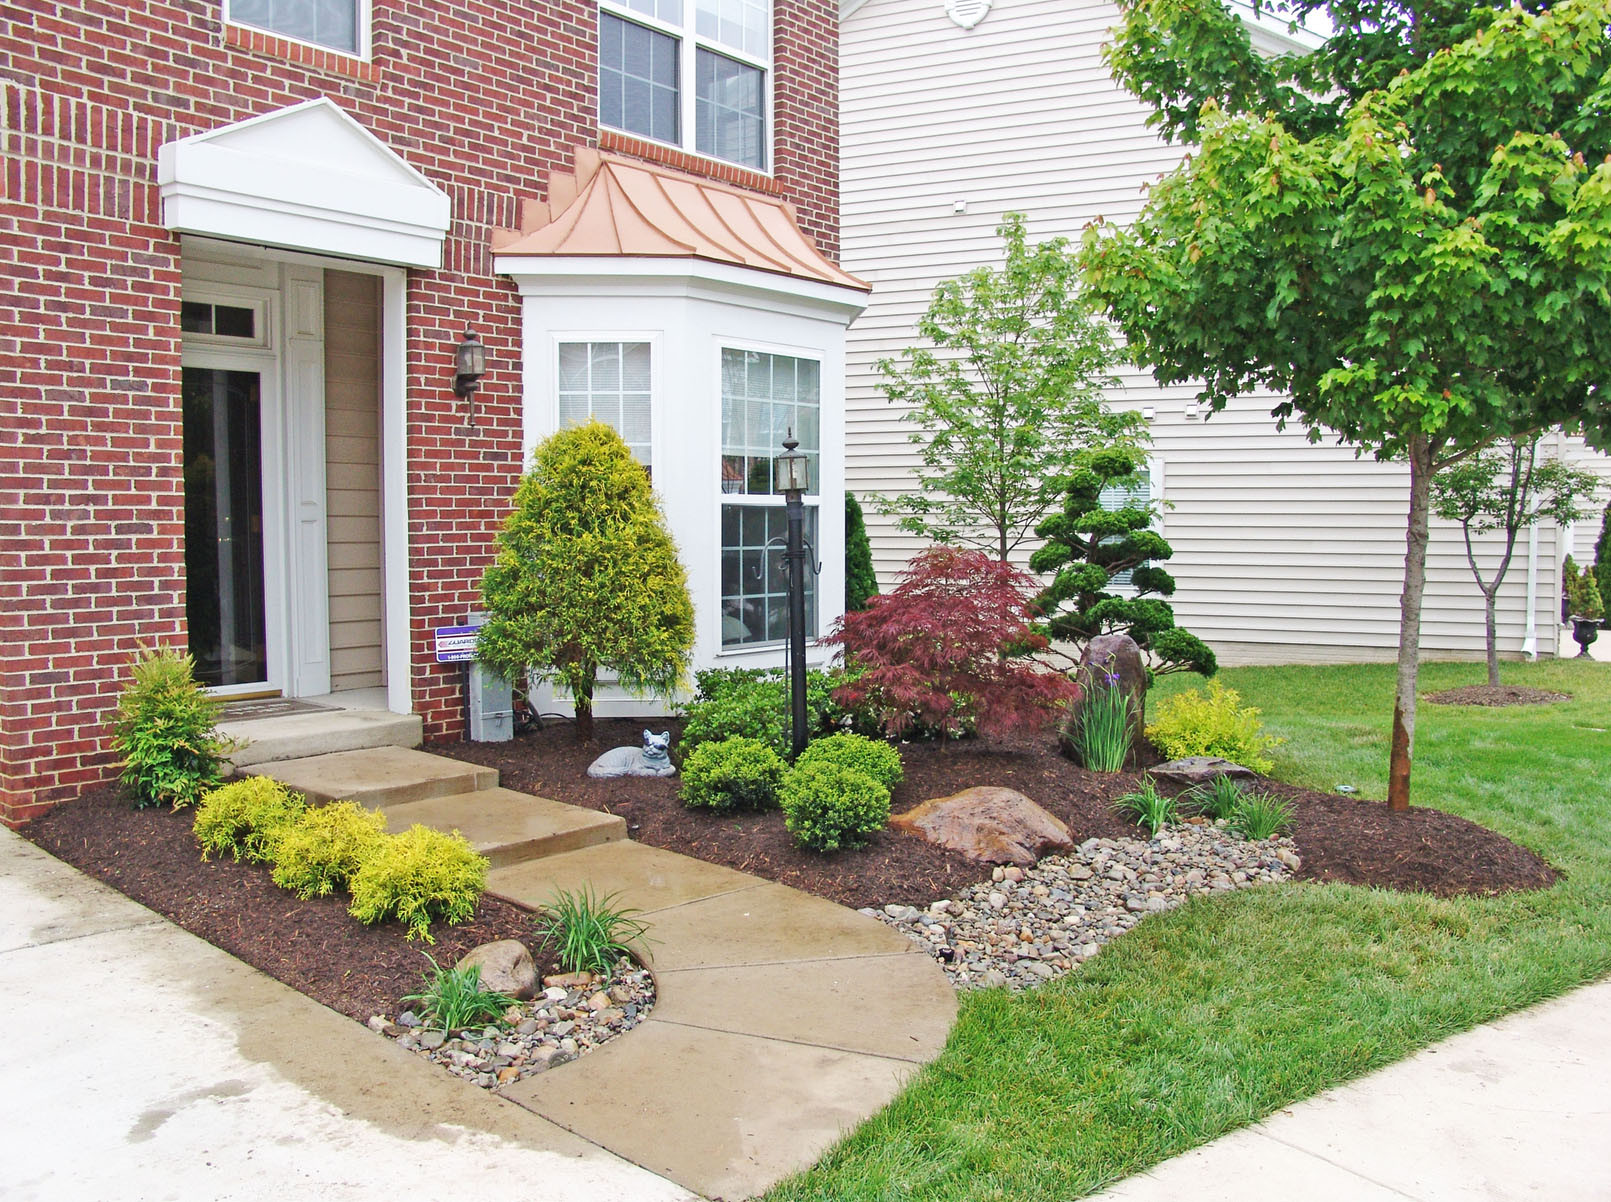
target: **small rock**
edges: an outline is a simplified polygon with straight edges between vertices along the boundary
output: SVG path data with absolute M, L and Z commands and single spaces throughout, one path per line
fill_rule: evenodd
M 1007 899 L 1004 893 L 997 892 L 993 892 L 988 895 L 987 904 L 994 910 L 1001 910 L 1006 904 Z
M 555 986 L 551 986 L 544 990 L 545 999 L 550 1002 L 560 1002 L 565 1000 L 569 993 L 563 988 Z
M 435 1050 L 442 1047 L 446 1040 L 446 1033 L 439 1030 L 432 1030 L 421 1033 L 418 1038 L 419 1046 L 427 1050 Z
M 529 950 L 517 940 L 505 939 L 475 947 L 459 960 L 456 967 L 462 969 L 477 967 L 482 987 L 519 999 L 531 998 L 535 993 L 537 980 L 536 968 Z
M 519 1078 L 519 1070 L 511 1066 L 500 1069 L 497 1074 L 497 1081 L 499 1085 L 506 1085 L 512 1083 Z
M 399 1016 L 397 1020 L 398 1025 L 407 1028 L 415 1028 L 421 1026 L 421 1019 L 411 1010 L 404 1010 Z
M 570 973 L 551 975 L 543 978 L 543 984 L 550 989 L 557 988 L 564 990 L 569 990 L 592 985 L 596 982 L 596 978 L 593 974 L 585 972 Z
M 610 1007 L 612 1000 L 607 992 L 599 991 L 590 996 L 586 1002 L 587 1009 L 595 1013 L 599 1012 Z
M 370 1030 L 377 1033 L 381 1033 L 392 1024 L 382 1015 L 373 1015 L 367 1020 L 367 1025 Z

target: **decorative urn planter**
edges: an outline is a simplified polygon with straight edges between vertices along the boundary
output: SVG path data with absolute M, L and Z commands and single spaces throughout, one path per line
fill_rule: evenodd
M 1589 657 L 1588 647 L 1597 640 L 1601 619 L 1575 615 L 1571 617 L 1573 639 L 1580 646 L 1579 657 Z

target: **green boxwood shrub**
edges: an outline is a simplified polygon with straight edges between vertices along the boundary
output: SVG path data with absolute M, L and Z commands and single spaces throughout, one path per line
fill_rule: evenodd
M 787 682 L 779 672 L 760 669 L 713 669 L 696 673 L 697 696 L 684 711 L 685 722 L 677 752 L 684 761 L 699 745 L 735 737 L 757 739 L 781 755 L 787 753 L 790 743 L 790 702 Z M 842 682 L 838 675 L 814 669 L 807 673 L 807 708 L 809 729 L 814 733 L 835 729 L 845 716 L 830 694 Z
M 769 745 L 755 738 L 733 737 L 717 742 L 701 743 L 689 754 L 682 767 L 683 784 L 680 796 L 688 807 L 721 810 L 736 808 L 757 809 L 774 807 L 787 768 L 783 758 Z
M 396 917 L 406 925 L 408 938 L 434 943 L 429 927 L 434 920 L 454 925 L 471 919 L 485 887 L 489 864 L 461 835 L 444 833 L 416 824 L 401 834 L 384 838 L 380 846 L 363 862 L 350 881 L 352 903 L 348 911 L 363 923 L 372 924 Z
M 904 772 L 899 750 L 887 743 L 850 732 L 841 732 L 811 742 L 796 760 L 796 768 L 819 763 L 834 764 L 864 774 L 891 790 L 903 779 Z
M 890 791 L 871 777 L 836 764 L 823 762 L 796 767 L 789 772 L 779 794 L 787 828 L 799 845 L 825 853 L 860 846 L 889 823 Z
M 1206 694 L 1194 688 L 1168 697 L 1155 708 L 1155 721 L 1145 727 L 1146 736 L 1168 760 L 1191 756 L 1217 756 L 1266 775 L 1274 765 L 1266 753 L 1285 740 L 1264 735 L 1258 708 L 1241 706 L 1239 694 L 1216 681 L 1209 682 Z
M 326 896 L 347 885 L 365 861 L 381 847 L 385 838 L 385 817 L 378 811 L 369 810 L 349 800 L 306 809 L 297 821 L 284 830 L 274 844 L 272 878 L 278 886 L 295 891 L 303 899 Z
M 192 658 L 169 646 L 142 650 L 132 662 L 132 680 L 120 698 L 113 726 L 113 745 L 121 760 L 123 781 L 138 808 L 165 804 L 177 809 L 196 803 L 203 794 L 221 784 L 231 744 L 215 731 L 219 703 L 203 691 L 194 678 Z
M 237 861 L 261 863 L 273 860 L 279 838 L 302 817 L 306 804 L 303 797 L 268 777 L 252 776 L 214 789 L 203 796 L 197 808 L 192 830 L 201 846 L 204 860 L 210 853 L 227 854 Z

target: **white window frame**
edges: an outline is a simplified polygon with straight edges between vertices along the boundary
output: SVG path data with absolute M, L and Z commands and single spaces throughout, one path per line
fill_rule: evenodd
M 623 330 L 602 328 L 590 328 L 577 330 L 550 330 L 547 347 L 547 362 L 544 368 L 547 384 L 541 420 L 546 422 L 546 431 L 534 431 L 533 447 L 545 438 L 561 429 L 559 407 L 559 362 L 561 345 L 572 343 L 643 343 L 648 345 L 650 358 L 649 388 L 650 400 L 650 444 L 652 461 L 661 461 L 663 457 L 661 416 L 662 412 L 662 332 L 658 330 Z M 532 448 L 528 447 L 526 452 L 528 459 Z
M 685 22 L 679 25 L 640 12 L 617 0 L 599 0 L 599 11 L 675 39 L 678 43 L 678 114 L 679 142 L 669 142 L 620 127 L 599 125 L 630 137 L 670 147 L 712 162 L 722 163 L 767 176 L 773 175 L 775 155 L 775 116 L 774 53 L 761 58 L 696 33 L 693 6 L 697 0 L 680 0 Z M 726 159 L 698 150 L 696 144 L 696 100 L 695 96 L 697 52 L 700 48 L 761 71 L 763 104 L 762 125 L 763 164 L 759 166 Z M 769 0 L 766 42 L 769 50 L 775 46 L 775 0 Z
M 372 52 L 372 14 L 373 0 L 353 0 L 357 11 L 357 48 L 351 50 L 311 41 L 268 27 L 237 18 L 232 11 L 234 0 L 223 0 L 223 22 L 240 28 L 254 30 L 295 44 L 361 61 L 370 61 Z
M 751 352 L 814 362 L 818 367 L 819 444 L 815 451 L 819 468 L 810 482 L 814 490 L 802 495 L 802 504 L 807 513 L 806 526 L 810 527 L 814 513 L 817 540 L 820 544 L 823 521 L 821 417 L 824 358 L 820 348 L 774 344 L 745 339 L 718 337 L 714 341 L 714 378 L 718 389 L 716 413 L 717 431 L 713 477 L 716 502 L 712 517 L 716 531 L 716 598 L 719 606 L 724 598 L 720 575 L 725 546 L 721 535 L 722 509 L 728 506 L 765 508 L 783 510 L 787 500 L 779 493 L 729 493 L 722 490 L 721 463 L 726 447 L 721 428 L 721 369 L 723 353 L 727 351 Z M 721 638 L 718 630 L 717 656 L 740 656 L 757 651 L 774 650 L 786 643 L 787 639 L 773 639 L 727 644 Z M 816 578 L 816 632 L 807 637 L 807 647 L 818 646 L 823 636 L 823 596 L 820 581 Z M 814 545 L 807 548 L 807 554 L 820 562 L 821 547 Z M 780 443 L 777 454 L 784 452 Z
M 554 335 L 551 348 L 552 390 L 551 420 L 554 431 L 561 430 L 560 399 L 562 388 L 560 382 L 560 355 L 562 347 L 568 345 L 583 345 L 589 347 L 604 344 L 639 344 L 647 347 L 649 356 L 648 393 L 650 436 L 648 441 L 650 462 L 643 465 L 651 470 L 657 453 L 656 440 L 660 423 L 656 419 L 655 408 L 658 396 L 658 358 L 656 340 L 652 335 L 631 337 L 609 334 L 596 336 L 578 337 Z M 625 433 L 611 423 L 590 412 L 590 417 L 604 422 L 625 440 Z
M 1147 528 L 1153 532 L 1165 537 L 1164 468 L 1162 459 L 1156 455 L 1148 455 L 1145 461 L 1144 469 L 1149 481 L 1149 503 L 1155 507 L 1153 523 Z M 1119 596 L 1130 598 L 1137 596 L 1137 590 L 1129 578 L 1119 581 L 1116 577 L 1108 582 L 1107 590 Z

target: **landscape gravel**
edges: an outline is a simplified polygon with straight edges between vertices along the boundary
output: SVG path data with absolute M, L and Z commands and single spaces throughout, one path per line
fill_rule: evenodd
M 1219 822 L 1165 827 L 1156 838 L 1088 839 L 1067 855 L 1048 856 L 1030 868 L 994 867 L 989 881 L 972 885 L 923 909 L 899 904 L 861 910 L 902 932 L 937 959 L 957 989 L 1004 987 L 1016 990 L 1032 987 L 1068 972 L 1147 916 L 1178 906 L 1194 895 L 1225 892 L 1288 879 L 1302 866 L 1294 842 L 1282 836 L 1256 842 L 1243 839 Z
M 517 1003 L 504 1013 L 502 1021 L 449 1032 L 428 1025 L 413 1011 L 402 1011 L 394 1021 L 381 1014 L 371 1018 L 368 1026 L 462 1078 L 486 1089 L 501 1087 L 573 1060 L 641 1023 L 655 1004 L 653 975 L 632 961 L 623 959 L 609 980 L 583 973 L 548 976 L 534 999 Z

